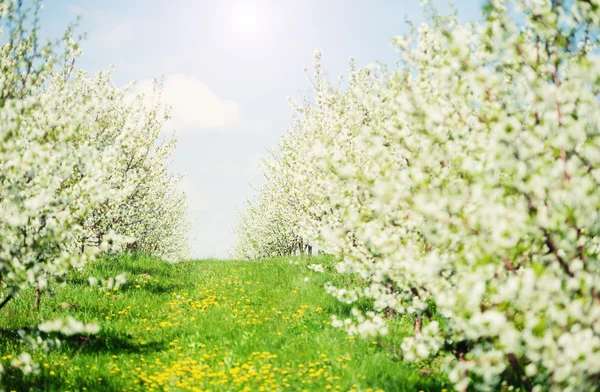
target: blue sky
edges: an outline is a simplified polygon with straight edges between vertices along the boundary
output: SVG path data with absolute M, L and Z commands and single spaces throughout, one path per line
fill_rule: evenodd
M 262 180 L 257 163 L 289 128 L 292 112 L 287 103 L 287 96 L 298 97 L 309 87 L 302 68 L 312 63 L 312 53 L 316 47 L 322 48 L 325 74 L 333 79 L 346 72 L 350 55 L 361 66 L 377 61 L 393 65 L 399 57 L 391 45 L 392 37 L 409 31 L 405 19 L 420 24 L 423 14 L 417 0 L 285 0 L 82 0 L 46 0 L 42 18 L 44 35 L 58 36 L 77 15 L 84 16 L 79 30 L 88 32 L 88 39 L 83 43 L 84 55 L 78 65 L 89 72 L 107 68 L 112 64 L 116 66 L 115 83 L 122 86 L 133 80 L 139 81 L 142 90 L 152 78 L 164 76 L 166 80 L 165 98 L 173 107 L 173 119 L 167 130 L 177 129 L 179 144 L 172 169 L 186 174 L 182 186 L 188 193 L 191 217 L 198 219 L 191 233 L 194 257 L 225 257 L 233 239 L 232 228 L 245 199 L 252 195 L 252 186 L 259 186 Z M 454 2 L 462 20 L 479 20 L 481 0 L 459 0 Z

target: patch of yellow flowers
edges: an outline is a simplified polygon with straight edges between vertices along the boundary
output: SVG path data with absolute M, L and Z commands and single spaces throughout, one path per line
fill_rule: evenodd
M 269 352 L 254 352 L 243 360 L 233 360 L 233 353 L 219 348 L 210 349 L 204 344 L 196 344 L 200 351 L 190 354 L 179 340 L 175 338 L 163 352 L 169 353 L 168 360 L 163 357 L 148 358 L 140 357 L 134 373 L 130 370 L 122 370 L 116 362 L 108 363 L 111 376 L 133 380 L 134 390 L 161 391 L 210 391 L 230 388 L 241 391 L 320 390 L 341 391 L 340 378 L 336 373 L 336 369 L 346 369 L 352 358 L 348 355 L 331 359 L 325 354 L 321 354 L 318 361 L 303 363 L 282 363 L 276 354 Z M 265 308 L 256 305 L 262 303 L 258 281 L 242 280 L 235 274 L 224 278 L 198 285 L 193 292 L 173 292 L 167 306 L 169 310 L 165 317 L 154 320 L 142 319 L 138 321 L 144 332 L 159 332 L 166 328 L 177 328 L 193 321 L 212 308 L 223 307 L 240 326 L 249 326 L 277 320 L 284 323 L 283 329 L 307 329 L 303 319 L 309 313 L 324 313 L 322 308 L 303 305 L 290 314 L 275 307 Z M 128 316 L 129 307 L 118 311 L 110 311 L 109 317 Z M 360 389 L 355 383 L 350 391 L 356 392 Z M 373 392 L 384 392 L 380 390 L 359 390 Z M 283 333 L 277 330 L 277 337 Z M 357 379 L 365 377 L 358 374 Z
M 187 357 L 178 359 L 172 362 L 164 363 L 157 359 L 153 361 L 145 361 L 136 369 L 139 373 L 138 378 L 135 382 L 140 390 L 157 391 L 183 390 L 188 391 L 208 391 L 220 386 L 229 386 L 242 391 L 267 391 L 284 390 L 292 387 L 307 391 L 316 388 L 337 391 L 341 390 L 341 386 L 337 384 L 341 377 L 335 375 L 331 362 L 326 354 L 321 354 L 319 361 L 311 362 L 304 364 L 292 364 L 288 362 L 282 365 L 277 363 L 277 355 L 269 352 L 253 352 L 244 362 L 231 363 L 230 352 L 219 353 L 220 349 L 216 348 L 205 352 L 196 358 Z M 110 373 L 117 375 L 121 370 L 114 364 Z M 335 360 L 344 362 L 352 360 L 348 355 Z M 174 341 L 171 345 L 180 349 L 178 342 Z M 372 388 L 368 390 L 375 392 Z

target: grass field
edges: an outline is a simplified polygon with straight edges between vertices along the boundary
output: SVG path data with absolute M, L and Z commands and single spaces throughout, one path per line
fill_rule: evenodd
M 70 315 L 87 322 L 97 321 L 102 327 L 97 335 L 64 337 L 62 348 L 46 353 L 36 352 L 33 357 L 40 365 L 40 374 L 24 378 L 20 371 L 8 369 L 2 381 L 8 390 L 121 391 L 139 390 L 250 391 L 276 390 L 309 391 L 442 391 L 446 386 L 442 375 L 435 369 L 403 362 L 398 349 L 403 336 L 411 332 L 411 319 L 394 321 L 388 336 L 374 340 L 355 339 L 330 325 L 331 315 L 347 315 L 351 309 L 325 293 L 323 286 L 328 281 L 339 282 L 350 277 L 334 273 L 329 258 L 290 258 L 251 262 L 225 261 L 191 261 L 172 265 L 143 256 L 122 256 L 116 259 L 94 263 L 81 273 L 70 275 L 67 284 L 55 287 L 52 293 L 43 296 L 40 312 L 33 310 L 34 293 L 27 291 L 3 309 L 0 315 L 0 357 L 5 365 L 27 347 L 18 339 L 17 330 L 36 325 L 39 321 Z M 87 276 L 110 277 L 124 272 L 129 280 L 117 290 L 104 291 L 89 286 Z M 324 273 L 313 272 L 306 267 L 312 263 L 321 263 L 327 267 Z

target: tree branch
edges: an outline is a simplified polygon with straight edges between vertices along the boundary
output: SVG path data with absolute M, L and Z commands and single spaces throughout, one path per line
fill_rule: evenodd
M 11 294 L 9 294 L 0 304 L 0 309 L 2 309 L 12 298 L 13 300 L 13 295 Z
M 518 375 L 526 391 L 530 392 L 533 391 L 533 386 L 531 382 L 527 377 L 517 358 L 514 353 L 508 353 L 508 359 L 510 364 L 512 368 Z

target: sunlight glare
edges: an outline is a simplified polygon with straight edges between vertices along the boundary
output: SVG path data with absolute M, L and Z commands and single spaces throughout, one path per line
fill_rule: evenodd
M 232 6 L 231 22 L 233 31 L 238 38 L 249 39 L 254 39 L 259 36 L 264 26 L 264 18 L 261 11 L 256 4 L 239 3 Z

